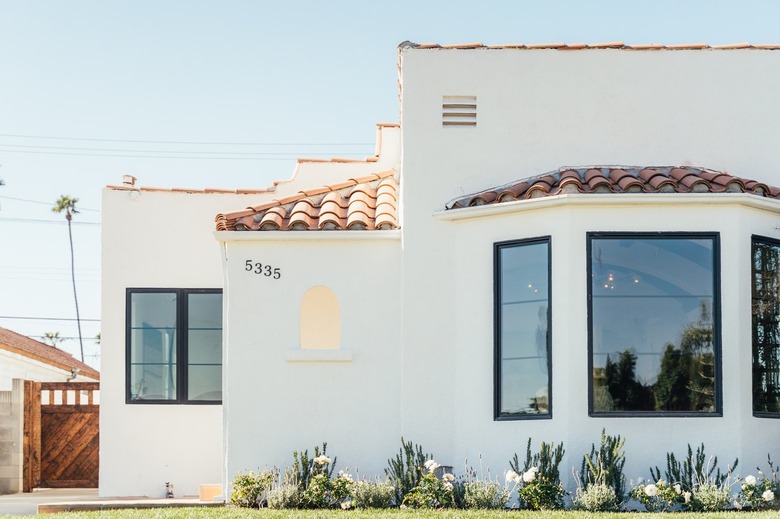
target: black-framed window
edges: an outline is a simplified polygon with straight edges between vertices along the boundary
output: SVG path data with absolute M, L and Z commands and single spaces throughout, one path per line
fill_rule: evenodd
M 589 406 L 591 415 L 719 416 L 721 412 L 720 356 L 719 237 L 717 233 L 588 233 L 588 267 L 589 365 L 591 377 L 589 388 Z
M 752 240 L 752 378 L 753 412 L 755 416 L 780 417 L 780 241 L 753 235 Z
M 549 236 L 531 239 L 498 243 L 494 245 L 495 292 L 494 415 L 496 420 L 538 418 L 552 418 L 551 388 L 551 347 L 550 326 L 551 320 L 550 297 L 551 286 L 550 259 L 551 240 Z
M 165 403 L 220 404 L 222 396 L 222 291 L 218 289 L 172 289 L 132 288 L 126 291 L 126 402 L 131 403 Z

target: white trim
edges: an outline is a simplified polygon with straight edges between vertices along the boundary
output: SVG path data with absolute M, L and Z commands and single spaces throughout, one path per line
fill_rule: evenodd
M 324 349 L 318 350 L 307 350 L 296 348 L 294 349 L 289 349 L 285 351 L 285 360 L 288 362 L 351 362 L 353 359 L 352 350 L 347 349 L 329 350 Z
M 323 230 L 315 231 L 214 231 L 213 234 L 219 242 L 256 241 L 378 241 L 382 240 L 401 241 L 401 230 L 376 230 L 372 231 L 342 230 L 327 231 Z
M 690 193 L 684 194 L 672 193 L 668 194 L 652 193 L 619 193 L 591 194 L 575 193 L 520 200 L 516 201 L 453 209 L 434 212 L 433 216 L 439 220 L 454 221 L 517 212 L 530 211 L 564 205 L 660 205 L 700 204 L 709 205 L 741 205 L 780 214 L 780 200 L 762 197 L 746 193 Z

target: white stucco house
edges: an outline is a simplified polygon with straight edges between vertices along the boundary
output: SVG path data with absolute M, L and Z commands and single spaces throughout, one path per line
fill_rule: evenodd
M 703 442 L 708 452 L 752 468 L 776 452 L 780 413 L 780 188 L 780 155 L 775 141 L 780 132 L 780 46 L 542 45 L 419 45 L 406 42 L 399 47 L 401 124 L 378 125 L 377 155 L 364 160 L 301 161 L 292 180 L 256 191 L 142 189 L 131 179 L 103 191 L 103 323 L 104 345 L 101 424 L 101 495 L 160 495 L 171 480 L 182 494 L 195 494 L 199 483 L 228 483 L 239 471 L 291 464 L 291 452 L 328 442 L 328 452 L 362 475 L 380 474 L 404 435 L 456 469 L 479 455 L 498 474 L 528 439 L 565 442 L 567 475 L 603 430 L 626 437 L 627 477 L 644 477 L 671 452 Z

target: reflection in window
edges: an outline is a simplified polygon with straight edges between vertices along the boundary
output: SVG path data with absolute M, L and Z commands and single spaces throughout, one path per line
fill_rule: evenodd
M 222 314 L 222 293 L 216 290 L 156 289 L 128 289 L 127 301 L 128 305 L 127 345 L 128 351 L 127 402 L 204 402 L 219 403 L 221 398 Z
M 717 235 L 627 235 L 593 234 L 589 236 L 590 302 L 590 347 L 592 368 L 591 411 L 595 413 L 714 413 L 719 411 L 716 322 L 719 304 L 716 293 Z
M 758 415 L 780 415 L 780 242 L 754 237 L 752 245 L 752 332 L 753 412 Z
M 550 243 L 549 238 L 497 244 L 495 252 L 496 270 L 496 381 L 495 414 L 496 418 L 551 417 L 550 392 L 550 350 L 549 325 L 550 321 L 549 298 L 550 281 L 549 268 Z

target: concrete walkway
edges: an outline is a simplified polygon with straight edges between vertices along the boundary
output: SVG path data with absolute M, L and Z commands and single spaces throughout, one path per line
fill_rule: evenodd
M 23 493 L 0 496 L 0 518 L 6 515 L 33 515 L 37 513 L 52 513 L 68 511 L 88 511 L 129 508 L 136 509 L 144 509 L 170 507 L 202 507 L 225 506 L 222 501 L 200 501 L 197 497 L 168 499 L 139 497 L 135 498 L 99 498 L 97 489 L 36 489 L 31 493 Z
M 46 503 L 69 501 L 85 501 L 98 499 L 98 489 L 35 489 L 34 492 L 3 495 L 0 495 L 0 518 L 4 515 L 33 515 L 38 513 L 38 505 Z

